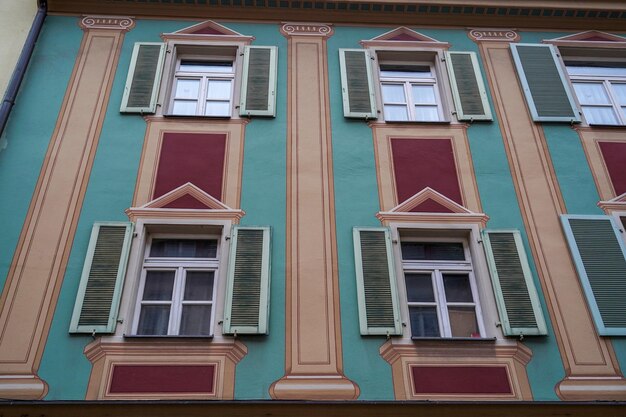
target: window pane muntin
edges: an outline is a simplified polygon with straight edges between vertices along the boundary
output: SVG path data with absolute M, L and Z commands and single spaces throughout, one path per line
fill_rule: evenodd
M 611 82 L 611 89 L 614 94 L 617 103 L 622 106 L 626 106 L 626 82 Z
M 413 100 L 414 105 L 437 105 L 437 96 L 434 84 L 419 84 L 411 83 L 411 96 Z
M 170 102 L 171 105 L 170 110 L 171 115 L 194 116 L 205 116 L 230 117 L 232 113 L 233 87 L 232 83 L 235 77 L 235 61 L 227 57 L 187 57 L 179 58 L 173 84 Z M 176 80 L 191 77 L 201 80 L 201 86 L 197 96 L 199 100 L 196 107 L 192 108 L 190 104 L 180 101 L 176 95 Z M 220 108 L 219 112 L 212 109 L 207 109 L 208 101 L 202 99 L 202 97 L 207 98 L 209 93 L 209 84 L 211 80 L 216 81 L 225 81 L 231 83 L 230 93 L 224 100 L 228 103 Z M 220 99 L 222 95 L 220 92 Z
M 405 86 L 404 84 L 392 83 L 382 83 L 381 87 L 383 102 L 383 104 L 402 104 L 406 105 L 407 101 L 406 97 Z
M 181 59 L 177 70 L 181 72 L 202 73 L 220 73 L 229 74 L 234 72 L 232 61 L 204 60 Z
M 214 79 L 210 78 L 212 79 L 208 79 L 207 92 L 206 96 L 207 100 L 222 100 L 230 102 L 232 95 L 232 86 L 233 82 L 232 80 Z
M 602 82 L 574 82 L 573 84 L 577 96 L 581 105 L 612 105 L 605 87 Z
M 381 99 L 384 109 L 384 117 L 386 121 L 404 121 L 427 122 L 435 122 L 444 120 L 441 100 L 436 81 L 437 80 L 435 69 L 432 63 L 381 62 L 379 66 L 379 74 L 381 93 Z M 385 91 L 385 85 L 397 85 L 401 82 L 403 84 L 405 100 L 408 109 L 410 109 L 409 114 L 405 115 L 399 110 L 387 106 L 390 104 L 397 104 L 405 102 L 392 102 L 388 92 Z M 434 95 L 434 101 L 430 97 L 425 102 L 424 97 L 418 97 L 417 103 L 413 95 L 413 86 L 431 88 Z M 433 108 L 417 109 L 415 104 L 430 104 Z M 418 68 L 422 71 L 412 71 L 411 68 Z
M 165 238 L 156 236 L 152 238 L 150 243 L 149 258 L 195 259 L 217 259 L 218 238 L 206 238 L 196 237 L 182 238 L 172 237 Z
M 152 269 L 146 271 L 142 294 L 142 301 L 171 301 L 173 296 L 175 282 L 176 270 L 156 270 Z
M 441 325 L 437 307 L 417 306 L 413 307 L 409 307 L 409 315 L 411 330 L 411 335 L 414 337 L 441 337 Z
M 183 294 L 182 301 L 208 301 L 212 302 L 214 293 L 215 279 L 215 270 L 204 270 L 185 268 L 185 278 Z
M 620 62 L 603 64 L 607 66 L 587 65 L 574 61 L 570 61 L 566 63 L 568 73 L 575 89 L 577 84 L 592 83 L 603 85 L 609 100 L 606 105 L 612 107 L 612 112 L 596 105 L 591 106 L 585 102 L 585 98 L 580 97 L 578 91 L 575 91 L 578 100 L 581 105 L 586 120 L 588 124 L 615 125 L 622 125 L 626 124 L 626 115 L 621 107 L 622 100 L 624 100 L 622 89 L 618 86 L 626 84 L 626 63 Z
M 405 281 L 407 293 L 407 300 L 409 304 L 436 304 L 435 284 L 433 280 L 433 276 L 431 272 L 414 273 L 416 272 L 408 273 L 405 273 Z
M 400 244 L 401 248 L 401 253 L 403 261 L 466 261 L 469 259 L 468 251 L 463 241 L 444 241 L 433 239 L 426 240 L 422 239 L 417 240 L 413 239 L 403 239 Z
M 230 101 L 225 101 L 207 100 L 206 103 L 204 115 L 209 116 L 221 116 L 225 117 L 230 116 Z
M 149 271 L 176 271 L 172 300 L 164 301 L 144 301 L 138 297 L 134 321 L 135 323 L 134 334 L 141 335 L 151 335 L 146 327 L 145 321 L 140 325 L 142 306 L 164 306 L 170 308 L 169 319 L 167 325 L 167 331 L 164 335 L 174 336 L 181 335 L 180 329 L 184 305 L 195 306 L 204 306 L 211 311 L 209 333 L 198 336 L 212 335 L 214 299 L 217 285 L 217 274 L 219 263 L 219 258 L 181 258 L 176 257 L 164 258 L 157 257 L 149 258 L 151 242 L 156 239 L 171 240 L 208 240 L 216 242 L 215 256 L 219 257 L 219 237 L 208 235 L 164 235 L 156 234 L 151 236 L 145 250 L 144 266 L 138 294 L 143 294 L 146 277 Z M 212 277 L 211 292 L 211 300 L 183 300 L 186 282 L 187 272 L 210 272 Z M 162 334 L 152 334 L 157 336 Z
M 469 304 L 473 305 L 475 301 L 472 291 L 469 274 L 465 274 L 442 272 L 442 281 L 446 298 L 447 305 L 454 304 Z
M 418 307 L 431 307 L 436 304 L 437 312 L 440 322 L 440 337 L 444 338 L 465 337 L 482 337 L 485 333 L 481 309 L 478 300 L 478 291 L 473 270 L 469 248 L 465 239 L 456 239 L 432 237 L 426 238 L 419 238 L 408 236 L 402 238 L 400 247 L 405 243 L 421 243 L 425 242 L 460 243 L 463 247 L 464 258 L 468 261 L 436 261 L 402 260 L 405 279 L 405 288 L 407 300 L 407 310 L 411 319 L 411 308 Z M 422 302 L 408 302 L 409 291 L 406 287 L 406 276 L 411 274 L 432 274 L 435 285 L 436 303 Z M 464 302 L 451 302 L 446 299 L 443 276 L 458 275 L 468 277 L 472 295 L 472 301 Z M 468 308 L 475 313 L 478 333 L 471 336 L 461 336 L 453 335 L 453 328 L 457 323 L 451 323 L 449 308 L 456 309 Z M 411 327 L 411 336 L 415 338 L 425 337 L 413 332 L 413 324 L 409 323 Z M 418 314 L 414 312 L 414 317 Z
M 471 306 L 466 307 L 464 306 L 448 306 L 448 314 L 450 321 L 450 327 L 451 337 L 480 337 L 480 333 L 477 320 L 475 307 Z
M 196 100 L 199 98 L 201 90 L 201 78 L 176 78 L 176 84 L 174 96 L 174 99 L 189 99 Z
M 168 328 L 171 314 L 170 305 L 142 305 L 141 307 L 136 334 L 141 335 L 168 335 Z

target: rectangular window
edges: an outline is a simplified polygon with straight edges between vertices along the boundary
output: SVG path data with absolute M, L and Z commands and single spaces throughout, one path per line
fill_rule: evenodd
M 437 78 L 433 63 L 405 63 L 381 61 L 379 71 L 379 77 L 381 85 L 382 101 L 385 121 L 402 121 L 435 122 L 444 120 L 439 89 L 437 85 Z
M 471 258 L 466 240 L 449 240 L 404 238 L 401 243 L 402 267 L 404 274 L 411 332 L 412 338 L 479 338 L 483 336 L 481 315 Z
M 591 125 L 626 125 L 626 66 L 622 63 L 613 63 L 605 62 L 595 63 L 579 61 L 565 61 L 566 68 L 587 123 Z
M 183 58 L 178 60 L 172 89 L 171 110 L 172 115 L 206 116 L 219 117 L 230 117 L 232 112 L 233 88 L 235 74 L 233 60 L 187 59 Z
M 143 262 L 142 272 L 135 315 L 135 334 L 155 336 L 177 335 L 192 336 L 212 336 L 216 282 L 218 274 L 218 236 L 180 236 L 154 235 L 149 238 Z

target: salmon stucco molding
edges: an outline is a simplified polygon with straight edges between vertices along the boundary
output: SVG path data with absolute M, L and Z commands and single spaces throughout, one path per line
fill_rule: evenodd
M 598 336 L 589 310 L 579 308 L 586 303 L 567 245 L 558 217 L 567 212 L 551 160 L 542 127 L 531 118 L 516 71 L 508 42 L 485 40 L 478 43 L 498 117 L 503 141 L 532 254 L 543 290 L 566 375 L 555 387 L 556 394 L 563 400 L 610 400 L 623 399 L 626 394 L 626 381 L 622 375 L 610 339 Z
M 50 328 L 53 314 L 63 280 L 98 143 L 125 32 L 134 27 L 134 20 L 128 17 L 86 16 L 79 23 L 84 32 L 81 45 L 49 145 L 17 245 L 0 302 L 0 398 L 27 399 L 42 399 L 47 394 L 47 384 L 37 376 Z
M 332 151 L 326 39 L 334 33 L 330 25 L 314 24 L 284 23 L 280 31 L 288 40 L 288 66 L 289 70 L 288 93 L 287 184 L 286 274 L 286 330 L 285 375 L 270 386 L 270 396 L 275 399 L 343 400 L 356 399 L 359 394 L 359 387 L 343 375 L 342 345 L 340 320 L 337 249 L 335 222 Z

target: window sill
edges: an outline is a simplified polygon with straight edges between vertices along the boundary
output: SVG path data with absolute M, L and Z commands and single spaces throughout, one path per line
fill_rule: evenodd
M 481 338 L 465 337 L 448 338 L 430 337 L 410 337 L 414 341 L 426 341 L 433 342 L 431 341 L 454 342 L 469 342 L 473 341 L 478 342 L 494 342 L 497 340 L 495 337 L 491 338 L 487 338 L 479 337 Z
M 128 335 L 124 334 L 123 337 L 126 339 L 157 339 L 164 340 L 171 339 L 169 340 L 184 339 L 206 339 L 210 340 L 213 339 L 213 335 Z
M 163 117 L 170 118 L 192 119 L 213 119 L 228 120 L 234 118 L 232 115 L 226 116 L 219 116 L 197 115 L 185 115 L 167 114 L 163 114 Z

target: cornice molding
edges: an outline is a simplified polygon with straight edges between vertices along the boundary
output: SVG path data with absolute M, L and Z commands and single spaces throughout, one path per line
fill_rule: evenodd
M 96 0 L 49 0 L 49 14 L 111 14 L 130 15 L 144 18 L 201 19 L 225 20 L 317 22 L 356 24 L 374 24 L 416 26 L 421 25 L 467 27 L 514 27 L 532 29 L 556 29 L 579 30 L 592 29 L 610 31 L 623 31 L 626 18 L 626 2 L 619 0 L 577 1 L 555 0 L 551 1 L 527 0 L 480 0 L 470 3 L 465 0 L 371 0 L 367 1 L 349 0 L 332 0 L 321 2 L 308 2 L 296 0 L 286 0 L 278 2 L 238 2 L 234 0 L 224 0 L 216 4 L 195 2 L 173 3 L 169 0 L 155 0 L 148 2 L 137 0 L 128 0 L 115 2 Z

